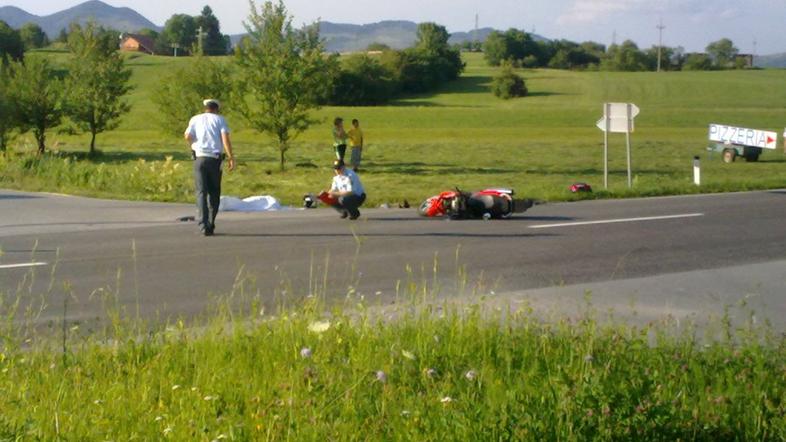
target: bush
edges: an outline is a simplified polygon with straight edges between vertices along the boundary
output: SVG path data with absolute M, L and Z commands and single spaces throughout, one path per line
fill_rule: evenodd
M 333 90 L 327 102 L 332 105 L 346 105 L 351 106 L 384 104 L 392 98 L 397 88 L 397 84 L 394 73 L 377 59 L 364 54 L 355 54 L 346 59 L 342 64 L 341 69 L 333 83 Z
M 526 96 L 528 92 L 523 78 L 514 72 L 513 67 L 509 64 L 505 64 L 502 69 L 499 75 L 494 78 L 492 84 L 491 89 L 494 95 L 502 99 L 508 99 Z

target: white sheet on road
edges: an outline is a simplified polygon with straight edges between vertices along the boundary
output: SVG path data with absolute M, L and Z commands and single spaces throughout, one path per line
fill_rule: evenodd
M 242 199 L 232 196 L 221 196 L 220 200 L 219 211 L 232 211 L 251 212 L 274 211 L 280 210 L 284 208 L 276 198 L 268 195 L 263 195 L 259 196 L 253 196 Z

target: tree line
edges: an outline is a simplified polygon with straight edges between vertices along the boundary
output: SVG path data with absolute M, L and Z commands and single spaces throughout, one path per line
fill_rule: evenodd
M 537 41 L 527 32 L 515 29 L 504 31 L 493 31 L 481 45 L 476 42 L 465 42 L 460 48 L 467 50 L 481 49 L 488 64 L 494 66 L 499 66 L 506 62 L 516 67 L 621 71 L 655 71 L 660 63 L 661 70 L 706 70 L 742 68 L 746 67 L 746 61 L 737 57 L 739 50 L 730 39 L 724 38 L 706 45 L 705 53 L 686 53 L 683 47 L 654 46 L 647 49 L 640 49 L 632 40 L 627 40 L 620 44 L 605 45 L 591 41 L 580 43 L 564 40 L 549 40 Z
M 117 49 L 117 36 L 90 22 L 85 25 L 72 24 L 67 46 L 71 54 L 63 70 L 52 65 L 46 57 L 23 57 L 12 52 L 4 52 L 0 76 L 0 151 L 5 151 L 10 140 L 18 134 L 32 132 L 40 154 L 46 150 L 46 132 L 56 127 L 74 133 L 87 133 L 91 134 L 90 153 L 94 153 L 97 134 L 115 128 L 121 115 L 129 110 L 128 104 L 121 99 L 131 88 L 127 85 L 131 75 Z

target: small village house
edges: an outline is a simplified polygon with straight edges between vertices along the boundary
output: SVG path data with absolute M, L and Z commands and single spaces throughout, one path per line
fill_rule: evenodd
M 155 43 L 153 39 L 149 37 L 137 34 L 123 33 L 120 37 L 120 50 L 131 52 L 143 52 L 151 55 L 155 55 Z

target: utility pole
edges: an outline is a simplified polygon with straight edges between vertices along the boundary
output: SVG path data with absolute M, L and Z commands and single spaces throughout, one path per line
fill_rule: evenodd
M 474 39 L 475 44 L 479 44 L 479 14 L 477 13 L 476 12 L 475 17 Z M 474 51 L 474 47 L 472 50 Z
M 170 46 L 173 48 L 174 52 L 174 57 L 177 57 L 178 55 L 178 50 L 180 46 L 179 43 L 174 43 Z
M 200 26 L 196 35 L 197 37 L 198 45 L 198 49 L 199 55 L 204 55 L 203 46 L 203 39 L 206 35 L 207 34 L 203 32 L 203 30 L 202 26 Z
M 662 36 L 663 30 L 667 27 L 665 27 L 662 22 L 661 18 L 657 27 L 659 34 L 658 52 L 657 59 L 657 72 L 661 72 L 661 65 L 662 43 Z

